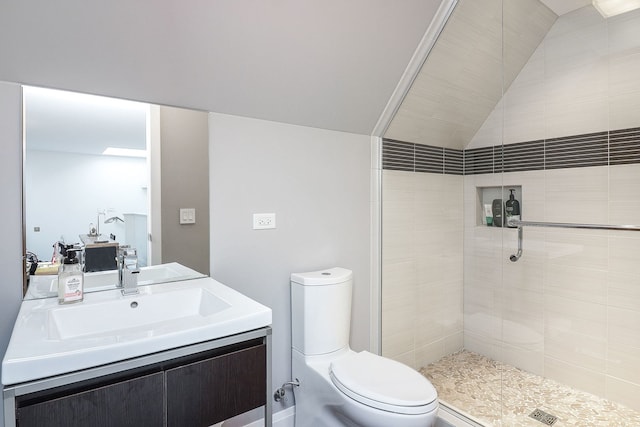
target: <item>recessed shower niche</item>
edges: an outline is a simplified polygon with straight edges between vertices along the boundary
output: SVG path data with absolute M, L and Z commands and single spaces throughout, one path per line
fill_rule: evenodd
M 476 222 L 476 226 L 484 226 L 501 227 L 506 226 L 507 205 L 512 195 L 514 200 L 518 202 L 519 213 L 513 215 L 522 215 L 522 207 L 523 203 L 522 196 L 522 185 L 505 185 L 503 186 L 497 186 L 477 187 Z

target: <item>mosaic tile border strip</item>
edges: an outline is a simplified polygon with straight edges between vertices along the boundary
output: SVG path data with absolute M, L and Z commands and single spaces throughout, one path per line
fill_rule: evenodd
M 388 139 L 384 139 L 382 149 L 383 153 L 382 158 L 382 163 L 383 169 L 418 172 L 441 173 L 463 175 L 464 155 L 462 150 L 457 150 L 420 144 L 416 144 Z
M 383 139 L 382 159 L 383 169 L 463 175 L 582 167 L 616 165 L 640 163 L 640 127 L 554 138 L 472 149 L 460 150 L 411 143 L 388 139 Z

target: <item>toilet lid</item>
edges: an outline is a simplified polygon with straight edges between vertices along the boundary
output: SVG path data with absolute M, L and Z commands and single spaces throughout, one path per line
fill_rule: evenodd
M 333 362 L 330 368 L 330 375 L 333 382 L 341 391 L 360 403 L 391 412 L 405 414 L 422 414 L 432 411 L 437 408 L 437 392 L 431 383 L 423 376 L 404 364 L 363 351 L 359 353 L 354 353 Z

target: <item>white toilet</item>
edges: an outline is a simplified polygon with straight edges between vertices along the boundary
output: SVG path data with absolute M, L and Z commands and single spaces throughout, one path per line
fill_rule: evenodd
M 356 353 L 349 348 L 352 284 L 352 271 L 341 268 L 334 268 L 327 270 L 291 275 L 292 319 L 292 375 L 301 385 L 294 387 L 295 403 L 295 427 L 309 426 L 420 427 L 431 427 L 435 423 L 438 407 L 437 392 L 430 382 L 416 371 L 398 362 L 366 352 Z

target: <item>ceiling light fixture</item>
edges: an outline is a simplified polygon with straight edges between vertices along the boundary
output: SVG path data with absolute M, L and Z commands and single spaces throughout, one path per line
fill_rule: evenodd
M 147 153 L 146 150 L 136 149 L 118 148 L 112 147 L 108 147 L 103 151 L 103 155 L 121 156 L 130 157 L 146 157 Z
M 640 8 L 640 0 L 593 0 L 592 3 L 594 7 L 595 7 L 604 18 L 608 18 L 634 10 Z

